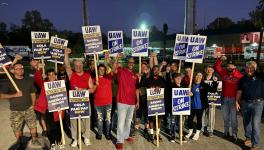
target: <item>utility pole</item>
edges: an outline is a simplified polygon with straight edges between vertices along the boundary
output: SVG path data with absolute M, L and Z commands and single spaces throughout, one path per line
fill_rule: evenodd
M 262 52 L 262 45 L 263 35 L 264 29 L 262 26 L 260 30 L 260 35 L 258 48 L 257 55 L 257 64 L 259 65 L 261 50 Z
M 82 4 L 83 8 L 82 6 L 83 10 L 82 8 L 83 16 L 83 25 L 86 26 L 88 25 L 87 10 L 86 11 L 87 7 L 86 9 L 87 4 L 87 0 L 82 0 Z
M 195 24 L 196 18 L 195 20 L 196 10 L 195 12 L 196 8 L 196 0 L 185 0 L 185 16 L 186 16 L 185 18 L 186 22 L 185 20 L 184 30 L 185 34 L 194 34 L 195 32 Z

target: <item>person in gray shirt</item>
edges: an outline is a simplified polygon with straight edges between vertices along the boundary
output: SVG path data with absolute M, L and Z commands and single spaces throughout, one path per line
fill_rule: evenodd
M 21 139 L 23 135 L 23 126 L 24 120 L 30 130 L 30 132 L 32 137 L 32 141 L 31 146 L 34 147 L 41 147 L 40 143 L 37 139 L 37 131 L 36 116 L 33 108 L 36 98 L 36 89 L 34 86 L 34 81 L 32 78 L 28 77 L 24 77 L 24 68 L 22 64 L 18 63 L 17 63 L 13 65 L 14 70 L 13 75 L 14 73 L 13 79 L 17 86 L 20 91 L 16 91 L 16 90 L 10 82 L 7 83 L 5 87 L 4 92 L 1 92 L 0 97 L 0 99 L 8 99 L 10 103 L 10 107 L 11 113 L 10 117 L 11 127 L 12 128 L 17 140 L 17 149 L 21 149 L 23 146 L 23 142 L 22 144 Z

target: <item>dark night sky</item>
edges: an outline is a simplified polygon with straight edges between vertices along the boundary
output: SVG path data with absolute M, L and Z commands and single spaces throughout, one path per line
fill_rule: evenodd
M 169 27 L 169 33 L 173 33 L 183 31 L 184 11 L 184 0 L 87 0 L 89 23 L 91 25 L 101 25 L 101 29 L 104 31 L 111 30 L 122 30 L 127 33 L 132 31 L 130 29 L 139 27 L 140 23 L 144 21 L 149 25 L 155 25 L 161 30 L 163 23 L 167 23 Z M 36 9 L 41 13 L 42 17 L 49 19 L 57 29 L 62 30 L 66 29 L 81 32 L 82 18 L 82 0 L 0 0 L 0 3 L 8 3 L 8 6 L 0 6 L 0 22 L 4 22 L 8 24 L 15 24 L 20 25 L 23 17 L 26 11 Z M 197 23 L 199 28 L 202 28 L 219 16 L 223 16 L 228 17 L 235 21 L 241 20 L 242 18 L 247 19 L 249 18 L 248 13 L 256 7 L 258 0 L 197 0 Z

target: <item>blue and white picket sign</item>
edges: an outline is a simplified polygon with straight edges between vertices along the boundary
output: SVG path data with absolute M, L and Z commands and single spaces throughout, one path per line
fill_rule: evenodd
M 66 90 L 65 81 L 63 80 L 56 80 L 58 81 L 45 82 L 44 84 L 45 92 L 48 104 L 48 108 L 49 112 L 52 112 L 62 110 L 69 109 L 68 102 L 67 92 Z
M 148 55 L 149 38 L 149 30 L 145 29 L 132 29 L 132 37 L 131 50 L 132 56 L 140 56 L 147 57 Z
M 8 57 L 6 52 L 2 45 L 1 44 L 0 42 L 0 67 L 5 66 L 3 65 L 8 65 L 12 63 L 10 58 Z
M 175 115 L 190 115 L 191 104 L 191 100 L 189 95 L 190 89 L 188 88 L 173 88 L 172 91 L 172 114 Z
M 186 52 L 189 41 L 189 35 L 179 34 L 177 34 L 176 37 L 174 51 L 173 55 L 173 59 L 181 60 L 185 60 L 186 56 Z
M 33 54 L 33 58 L 36 59 L 47 59 L 51 58 L 49 51 L 49 32 L 31 32 L 32 48 Z
M 51 36 L 50 45 L 50 51 L 51 59 L 47 60 L 49 61 L 58 63 L 63 64 L 64 62 L 64 58 L 65 56 L 64 51 L 67 47 L 68 43 L 68 40 L 59 38 L 54 36 Z
M 218 85 L 217 90 L 215 93 L 208 92 L 207 99 L 208 97 L 208 102 L 209 104 L 213 104 L 219 106 L 221 106 L 222 92 L 222 81 L 217 81 Z M 204 82 L 210 85 L 211 85 L 213 81 L 205 80 Z
M 118 53 L 123 53 L 123 32 L 121 31 L 109 31 L 108 34 L 108 49 L 111 57 L 115 57 Z
M 191 35 L 189 35 L 189 42 L 187 48 L 186 54 L 186 58 L 185 61 L 188 62 L 201 63 L 203 62 L 204 52 L 206 45 L 207 36 Z
M 83 26 L 82 29 L 83 36 L 85 49 L 85 53 L 87 54 L 91 54 L 98 53 L 102 52 L 103 48 L 102 37 L 100 27 L 99 25 L 95 26 Z
M 69 107 L 70 119 L 78 119 L 79 117 L 82 118 L 89 118 L 89 91 L 87 90 L 70 90 L 69 93 Z
M 152 89 L 147 89 L 147 102 L 148 112 L 148 116 L 155 116 L 157 111 L 158 115 L 164 115 L 165 113 L 164 96 L 164 88 L 159 88 L 158 90 L 154 88 L 150 88 Z

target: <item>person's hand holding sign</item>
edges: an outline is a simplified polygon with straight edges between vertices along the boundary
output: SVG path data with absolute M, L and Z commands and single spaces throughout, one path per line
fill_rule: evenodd
M 193 93 L 191 91 L 187 94 L 190 96 L 193 96 Z
M 218 81 L 218 78 L 215 76 L 213 76 L 213 81 Z
M 22 92 L 20 91 L 16 92 L 13 96 L 14 97 L 19 97 L 23 96 Z
M 227 60 L 227 57 L 223 55 L 224 56 L 222 56 L 219 58 L 223 61 Z

